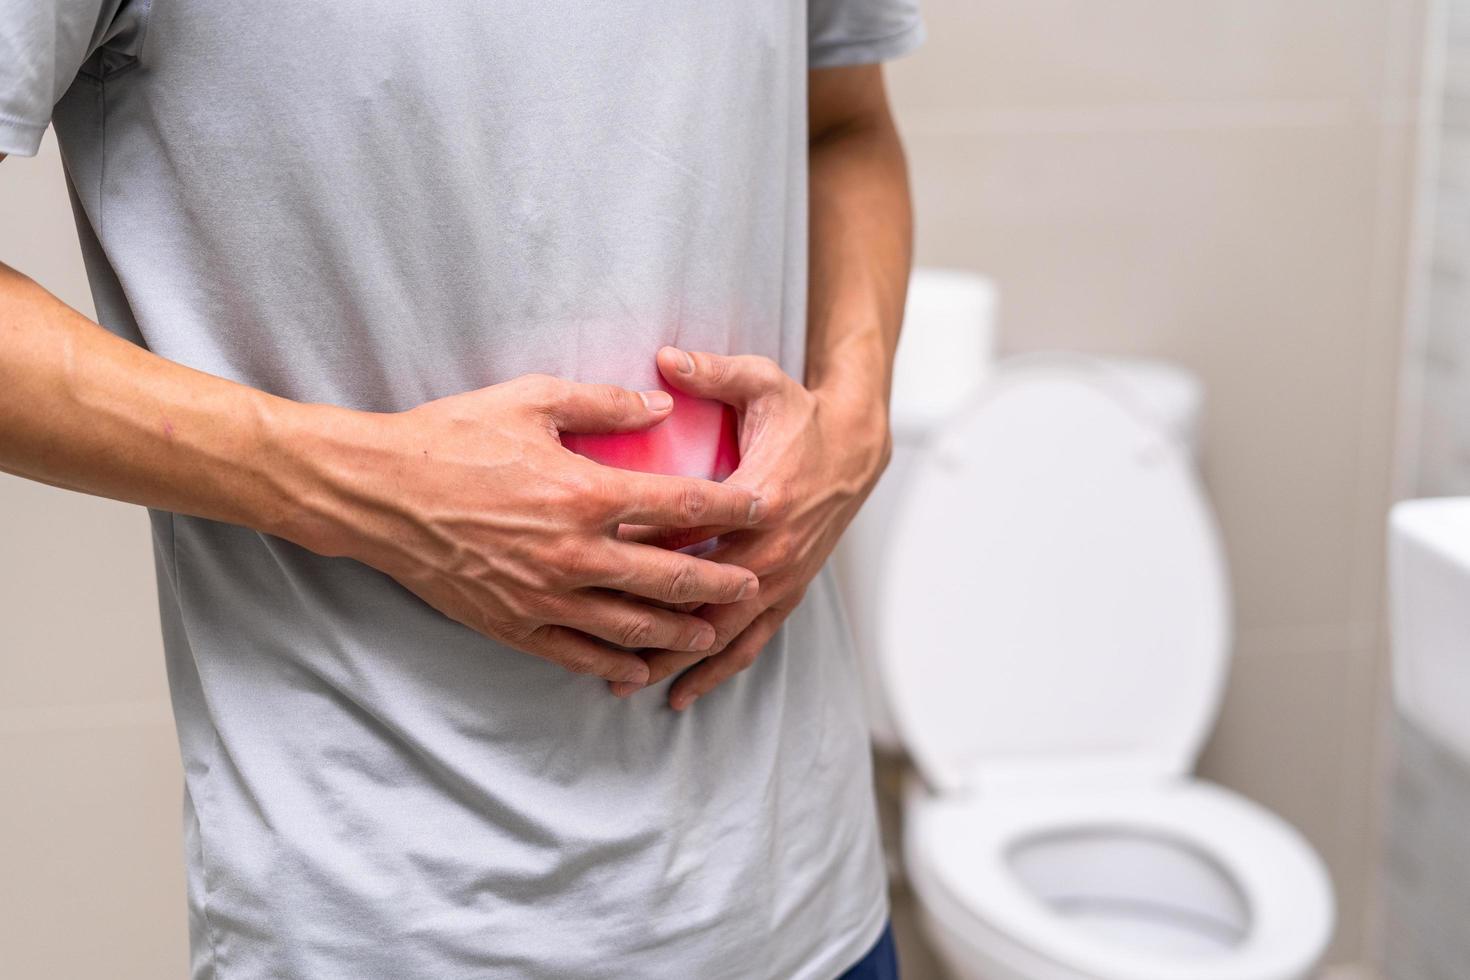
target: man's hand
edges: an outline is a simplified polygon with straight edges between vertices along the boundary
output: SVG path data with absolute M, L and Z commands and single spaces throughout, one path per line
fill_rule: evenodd
M 732 403 L 739 410 L 742 462 L 729 479 L 760 488 L 771 506 L 771 517 L 756 530 L 705 528 L 692 533 L 633 528 L 622 531 L 678 547 L 718 534 L 720 541 L 708 557 L 754 570 L 762 582 L 758 598 L 700 611 L 716 628 L 718 639 L 708 660 L 677 650 L 649 655 L 652 682 L 692 666 L 670 689 L 670 704 L 679 711 L 752 662 L 797 603 L 882 471 L 890 452 L 886 408 L 911 259 L 912 223 L 903 150 L 886 101 L 881 66 L 868 64 L 811 70 L 808 77 L 810 235 L 805 387 L 763 358 L 696 354 L 683 370 L 683 353 L 667 348 L 659 353 L 660 372 L 679 390 Z M 626 697 L 635 685 L 614 684 L 614 692 Z
M 351 414 L 342 441 L 329 440 L 306 490 L 330 501 L 316 508 L 296 535 L 318 552 L 354 557 L 387 573 L 446 615 L 494 639 L 568 668 L 617 681 L 643 681 L 650 671 L 642 656 L 613 647 L 709 650 L 718 634 L 704 618 L 637 600 L 714 609 L 755 596 L 759 581 L 734 558 L 718 563 L 616 537 L 620 523 L 685 527 L 708 525 L 747 527 L 761 519 L 766 507 L 756 493 L 737 484 L 637 473 L 598 465 L 562 447 L 558 433 L 633 431 L 650 427 L 668 417 L 670 395 L 528 376 L 495 386 L 431 402 L 399 415 Z
M 619 524 L 752 526 L 765 512 L 757 493 L 736 484 L 637 473 L 601 466 L 562 447 L 559 432 L 634 431 L 662 422 L 672 408 L 669 395 L 528 376 L 388 415 L 291 401 L 167 361 L 101 329 L 16 272 L 0 264 L 0 470 L 43 482 L 263 531 L 325 555 L 352 557 L 385 572 L 453 619 L 518 649 L 611 680 L 644 680 L 649 666 L 626 648 L 707 649 L 716 637 L 711 625 L 677 606 L 729 603 L 755 595 L 759 580 L 736 562 L 715 563 L 617 538 Z
M 666 346 L 658 355 L 659 370 L 671 385 L 694 396 L 723 400 L 738 409 L 741 461 L 729 482 L 758 488 L 770 511 L 759 527 L 709 526 L 696 529 L 627 528 L 623 537 L 677 548 L 718 534 L 719 544 L 703 557 L 753 571 L 760 579 L 759 595 L 736 602 L 697 610 L 715 629 L 717 640 L 707 652 L 665 649 L 648 655 L 650 684 L 692 666 L 670 689 L 669 704 L 681 711 L 722 682 L 750 665 L 798 603 L 881 473 L 891 450 L 883 404 L 849 401 L 822 390 L 808 391 L 767 358 L 683 352 Z M 625 697 L 643 685 L 625 682 L 613 684 L 614 693 Z

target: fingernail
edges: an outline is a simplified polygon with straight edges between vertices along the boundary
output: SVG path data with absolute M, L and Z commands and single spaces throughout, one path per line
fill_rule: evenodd
M 671 700 L 671 707 L 677 711 L 682 711 L 687 709 L 697 698 L 689 695 L 680 695 Z
M 640 395 L 646 407 L 651 411 L 659 412 L 666 411 L 672 407 L 673 401 L 669 393 L 659 390 L 641 392 Z
M 694 373 L 695 365 L 690 355 L 682 350 L 676 350 L 678 362 L 678 366 L 681 373 L 688 374 Z
M 740 591 L 737 596 L 737 601 L 742 601 L 754 596 L 758 588 L 758 579 L 752 578 L 747 580 L 743 583 Z
M 701 651 L 709 649 L 714 644 L 716 637 L 715 630 L 711 627 L 699 631 L 692 640 L 689 649 L 693 651 Z
M 761 520 L 765 515 L 768 509 L 766 501 L 761 497 L 757 497 L 752 500 L 750 505 L 748 517 L 748 523 L 754 524 Z

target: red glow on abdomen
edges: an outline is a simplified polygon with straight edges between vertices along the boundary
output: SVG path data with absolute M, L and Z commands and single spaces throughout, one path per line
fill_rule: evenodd
M 674 404 L 670 415 L 656 426 L 639 432 L 590 434 L 562 433 L 561 440 L 567 448 L 604 465 L 643 472 L 694 477 L 722 481 L 733 472 L 740 460 L 734 408 L 724 403 L 698 398 L 670 390 Z

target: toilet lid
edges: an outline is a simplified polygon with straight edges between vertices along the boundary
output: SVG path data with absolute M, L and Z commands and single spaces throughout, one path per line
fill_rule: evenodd
M 928 781 L 939 788 L 960 789 L 1019 772 L 1176 774 L 1189 770 L 1218 709 L 1228 648 L 1228 590 L 1214 523 L 1184 451 L 1112 392 L 1104 375 L 1083 365 L 1050 364 L 1003 369 L 977 402 L 950 421 L 915 465 L 905 498 L 896 509 L 889 561 L 882 571 L 879 662 L 899 733 Z

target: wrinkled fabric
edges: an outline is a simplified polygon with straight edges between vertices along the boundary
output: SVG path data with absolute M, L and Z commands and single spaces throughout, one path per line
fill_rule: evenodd
M 807 263 L 806 69 L 894 57 L 918 43 L 921 28 L 911 0 L 528 2 L 324 3 L 293 0 L 0 0 L 0 152 L 34 153 L 48 118 L 56 126 L 101 323 L 171 360 L 294 399 L 386 412 L 534 372 L 642 388 L 655 385 L 659 345 L 772 356 L 796 379 L 803 371 Z M 864 725 L 844 617 L 825 571 L 756 664 L 682 715 L 666 709 L 666 685 L 617 701 L 602 683 L 498 645 L 440 615 L 381 573 L 239 527 L 154 512 L 160 603 L 182 757 L 193 971 L 196 980 L 474 978 L 834 978 L 877 940 L 887 914 Z

